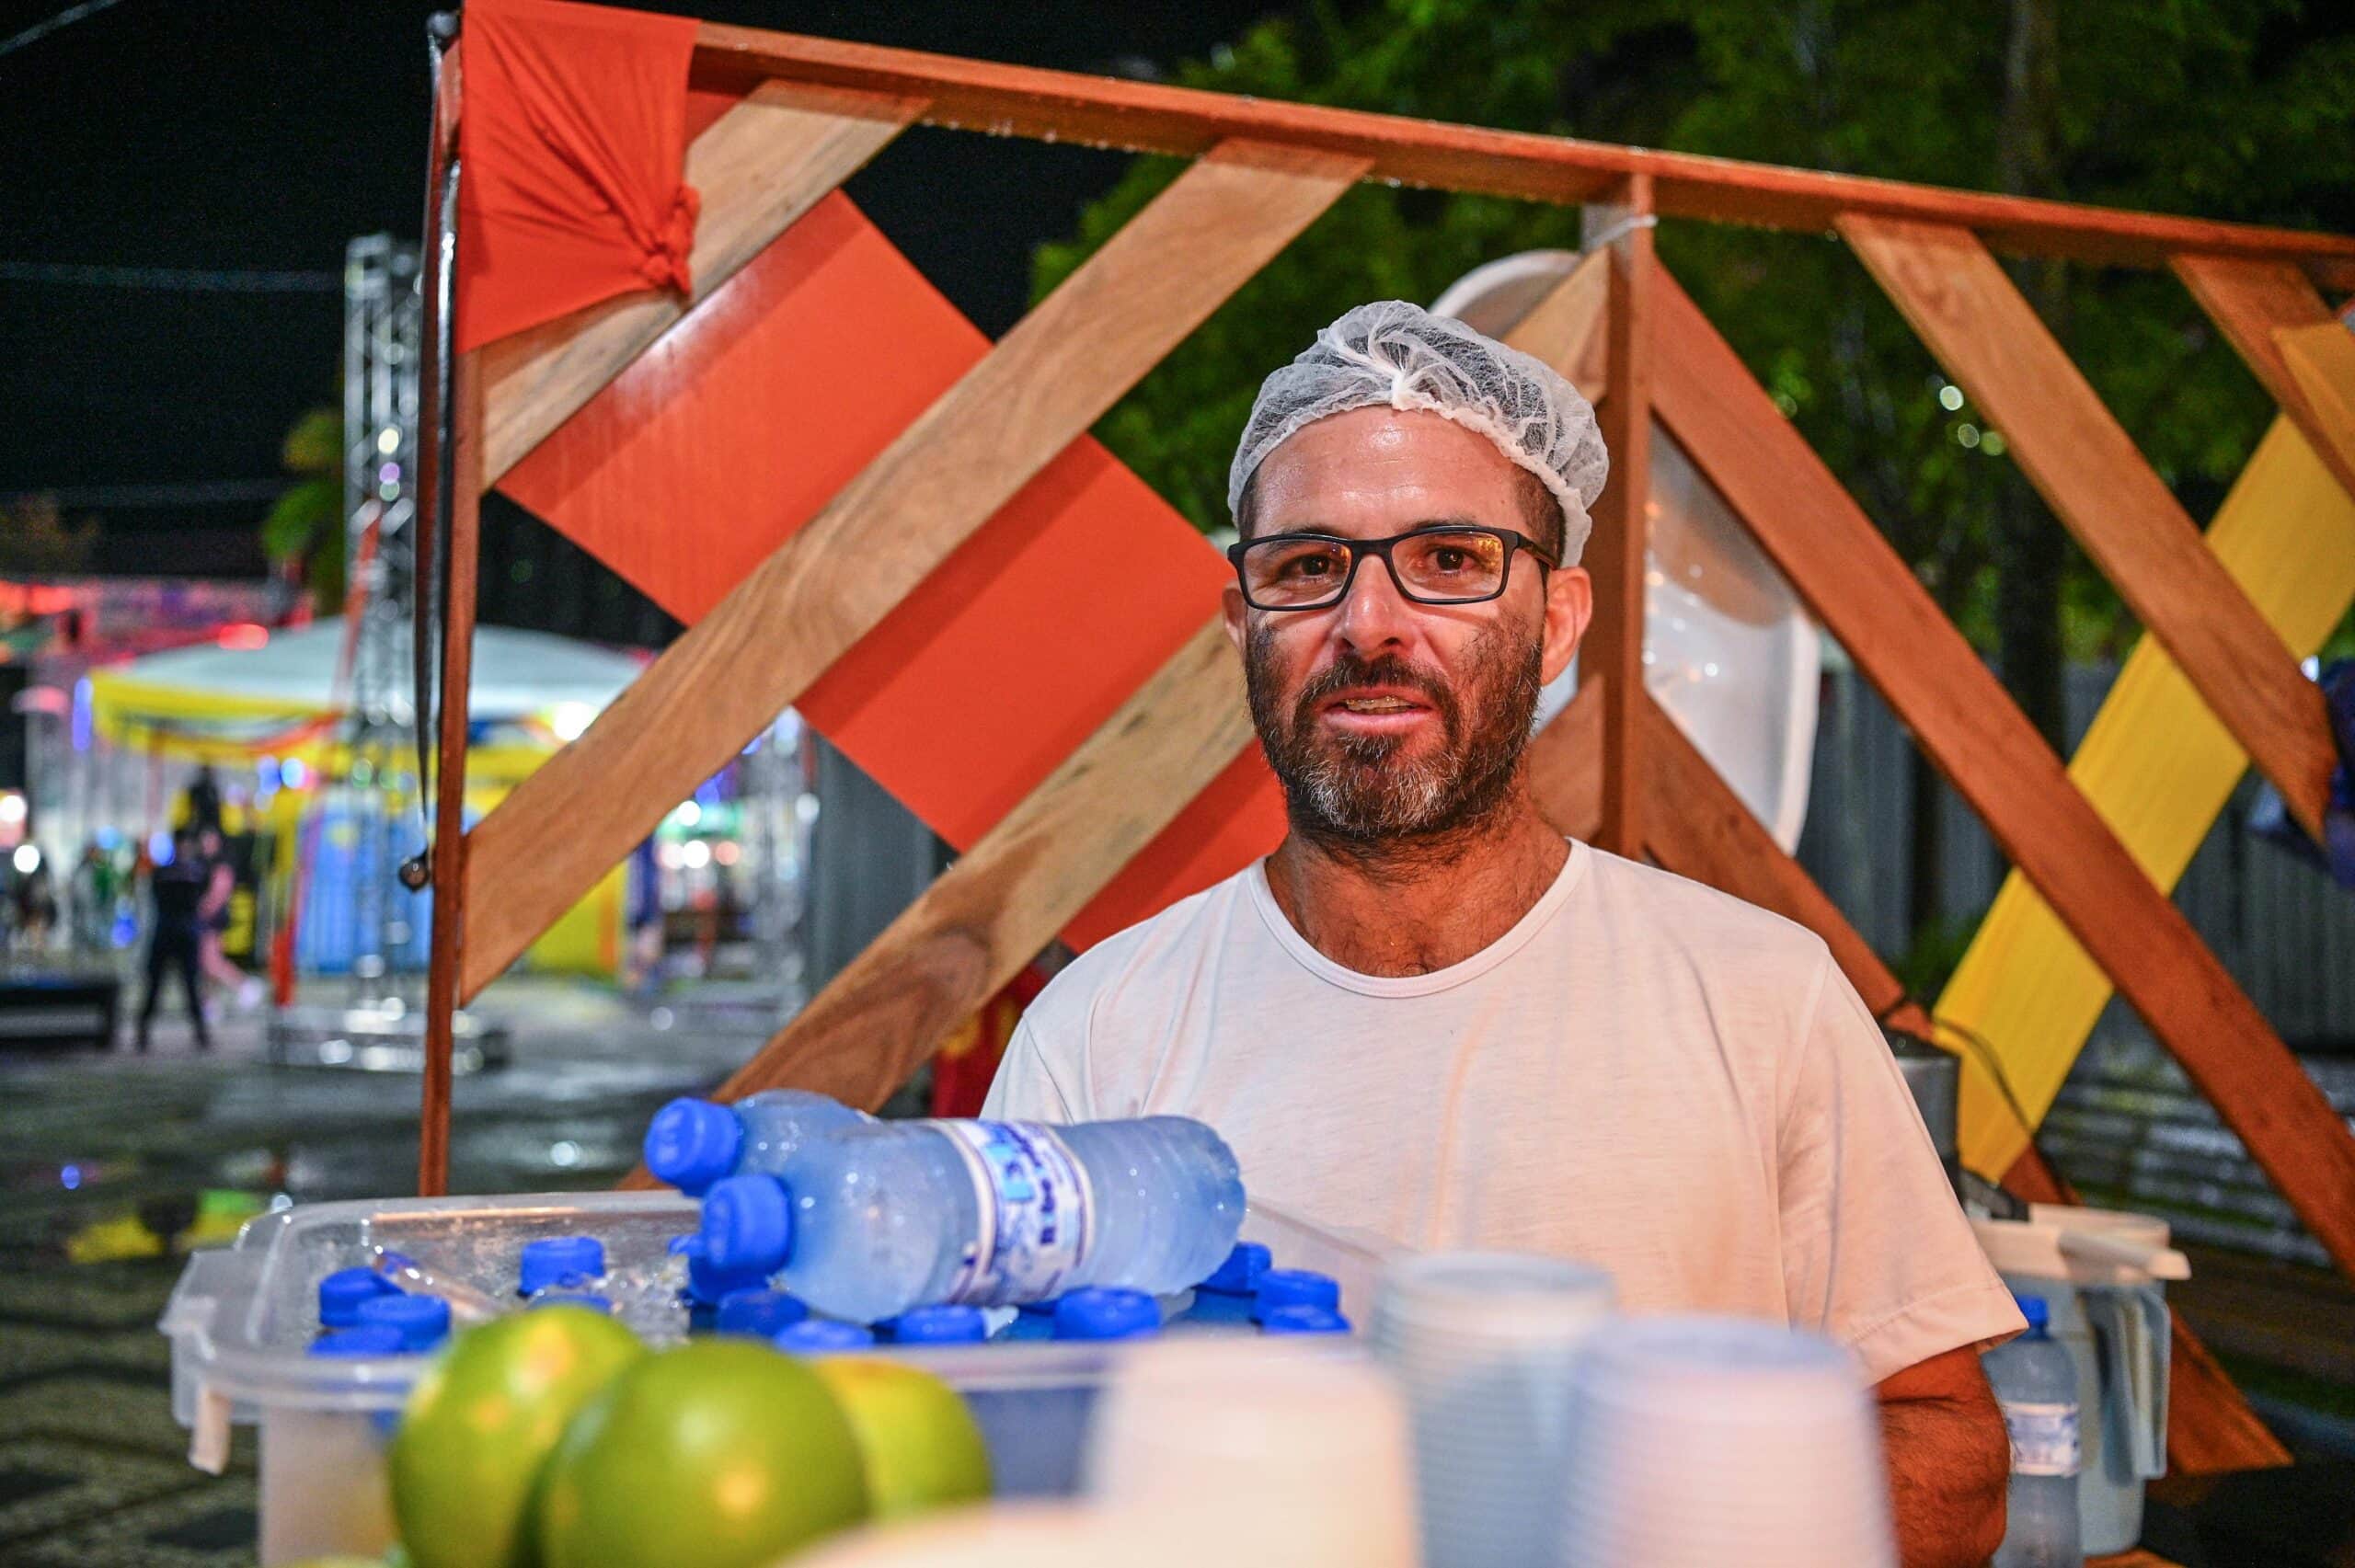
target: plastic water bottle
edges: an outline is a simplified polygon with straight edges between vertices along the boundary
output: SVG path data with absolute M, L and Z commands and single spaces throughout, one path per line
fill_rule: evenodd
M 2048 1334 L 2049 1306 L 2039 1296 L 2017 1296 L 2016 1299 L 2028 1326 L 2027 1334 L 1985 1355 L 1982 1360 L 2006 1424 L 2013 1455 L 2006 1533 L 1993 1561 L 1994 1568 L 2076 1568 L 2083 1562 L 2077 1495 L 2080 1452 L 2078 1388 L 2074 1368 L 2067 1348 Z
M 818 1311 L 848 1321 L 874 1322 L 929 1302 L 993 1306 L 1043 1299 L 1083 1286 L 1117 1286 L 1156 1293 L 1180 1291 L 1211 1273 L 1229 1253 L 1245 1213 L 1245 1195 L 1234 1154 L 1210 1127 L 1183 1117 L 1051 1127 L 1021 1123 L 945 1121 L 881 1124 L 816 1139 L 792 1155 L 776 1174 L 733 1177 L 715 1185 L 704 1201 L 702 1234 L 706 1255 L 721 1268 L 782 1271 L 786 1287 Z
M 651 1174 L 691 1196 L 702 1196 L 718 1181 L 737 1174 L 776 1173 L 795 1151 L 816 1137 L 873 1123 L 873 1117 L 823 1095 L 793 1088 L 760 1092 L 730 1105 L 688 1096 L 669 1102 L 649 1122 L 642 1150 Z

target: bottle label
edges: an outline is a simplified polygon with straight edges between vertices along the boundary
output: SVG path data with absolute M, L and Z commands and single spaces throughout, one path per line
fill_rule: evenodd
M 2013 1474 L 2033 1476 L 2076 1476 L 2081 1460 L 2078 1405 L 2073 1402 L 2005 1402 L 2001 1405 L 2010 1439 Z
M 963 1156 L 974 1185 L 981 1227 L 946 1298 L 949 1302 L 991 1306 L 1043 1299 L 1061 1293 L 1090 1253 L 1093 1210 L 1084 1168 L 1054 1130 L 1038 1124 L 954 1120 L 935 1123 Z

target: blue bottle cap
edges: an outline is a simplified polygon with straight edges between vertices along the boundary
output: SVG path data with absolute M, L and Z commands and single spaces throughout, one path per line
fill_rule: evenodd
M 584 1308 L 603 1314 L 611 1315 L 614 1310 L 612 1299 L 601 1293 L 583 1291 L 550 1290 L 534 1295 L 526 1304 L 528 1310 L 557 1306 L 572 1306 Z
M 1198 1289 L 1222 1295 L 1251 1296 L 1256 1293 L 1259 1281 L 1271 1265 L 1271 1254 L 1269 1248 L 1259 1243 L 1245 1242 L 1237 1243 L 1214 1273 L 1199 1284 Z
M 606 1269 L 603 1242 L 591 1236 L 565 1236 L 526 1242 L 519 1260 L 519 1293 L 528 1297 L 552 1287 L 583 1283 L 602 1276 Z
M 669 1245 L 670 1253 L 688 1259 L 686 1286 L 684 1294 L 693 1306 L 709 1309 L 732 1290 L 764 1288 L 766 1284 L 766 1270 L 723 1270 L 711 1264 L 700 1235 L 684 1235 L 672 1238 Z
M 2042 1296 L 2015 1293 L 2015 1299 L 2028 1325 L 2031 1335 L 2044 1333 L 2048 1328 L 2050 1313 L 2048 1303 Z
M 809 1319 L 809 1307 L 791 1294 L 762 1288 L 729 1290 L 718 1302 L 714 1318 L 714 1328 L 718 1333 L 767 1337 Z
M 399 1333 L 403 1351 L 420 1352 L 433 1348 L 448 1336 L 452 1319 L 447 1300 L 431 1295 L 395 1295 L 381 1297 L 362 1304 L 359 1310 L 360 1327 L 381 1323 Z
M 1274 1309 L 1266 1314 L 1260 1326 L 1265 1334 L 1349 1334 L 1352 1326 L 1339 1312 L 1321 1307 L 1305 1305 L 1292 1305 Z
M 314 1356 L 353 1357 L 399 1354 L 404 1347 L 400 1330 L 389 1324 L 373 1323 L 366 1325 L 337 1329 L 321 1335 L 308 1347 L 307 1354 Z
M 324 1327 L 347 1328 L 358 1322 L 357 1310 L 362 1303 L 383 1296 L 401 1293 L 398 1287 L 369 1267 L 352 1267 L 333 1272 L 321 1279 L 317 1287 L 318 1319 Z
M 650 1119 L 643 1144 L 643 1155 L 649 1173 L 691 1196 L 701 1196 L 715 1183 L 733 1173 L 742 1151 L 743 1135 L 742 1124 L 732 1108 L 706 1100 L 685 1096 L 668 1103 Z
M 827 1353 L 852 1350 L 872 1345 L 875 1342 L 874 1333 L 867 1327 L 828 1320 L 808 1319 L 781 1330 L 772 1336 L 771 1343 L 778 1349 L 797 1355 Z
M 1142 1291 L 1119 1288 L 1086 1288 L 1069 1292 L 1060 1299 L 1053 1317 L 1053 1338 L 1079 1340 L 1120 1340 L 1156 1334 L 1161 1327 L 1159 1309 L 1152 1297 Z
M 889 1338 L 899 1344 L 932 1344 L 981 1343 L 988 1338 L 987 1320 L 980 1308 L 960 1303 L 915 1307 L 881 1325 Z
M 1261 1322 L 1269 1312 L 1286 1306 L 1303 1305 L 1316 1306 L 1337 1312 L 1340 1310 L 1338 1284 L 1329 1276 L 1305 1269 L 1269 1269 L 1261 1276 L 1252 1317 Z
M 750 1271 L 763 1277 L 782 1268 L 790 1255 L 792 1233 L 791 1197 L 784 1184 L 771 1175 L 731 1176 L 713 1185 L 703 1202 L 701 1239 L 706 1258 L 720 1268 L 735 1274 Z

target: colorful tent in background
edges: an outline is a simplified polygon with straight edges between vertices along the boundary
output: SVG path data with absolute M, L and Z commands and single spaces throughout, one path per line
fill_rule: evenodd
M 316 768 L 333 746 L 348 696 L 338 690 L 339 670 L 344 667 L 345 622 L 329 618 L 288 631 L 239 628 L 247 635 L 158 653 L 90 674 L 90 712 L 98 733 L 127 748 L 186 759 L 236 763 L 264 756 L 298 757 Z M 471 691 L 476 752 L 469 764 L 470 778 L 512 783 L 559 742 L 578 734 L 638 672 L 644 657 L 547 634 L 487 626 L 477 633 Z M 394 662 L 401 674 L 391 700 L 396 723 L 409 718 L 406 636 Z

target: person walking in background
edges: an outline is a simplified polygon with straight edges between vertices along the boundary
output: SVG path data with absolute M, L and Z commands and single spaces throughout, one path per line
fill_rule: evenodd
M 211 1049 L 199 976 L 201 957 L 202 909 L 213 867 L 203 857 L 197 834 L 185 827 L 175 835 L 173 859 L 155 867 L 148 883 L 152 909 L 145 963 L 145 990 L 136 1025 L 136 1048 L 143 1054 L 148 1050 L 151 1028 L 167 972 L 178 970 L 200 1051 Z
M 224 836 L 218 827 L 199 827 L 197 841 L 205 870 L 204 889 L 200 907 L 200 964 L 201 974 L 225 989 L 242 1009 L 249 1010 L 259 1002 L 263 990 L 259 981 L 224 956 L 223 940 L 230 921 L 230 907 L 236 881 Z

